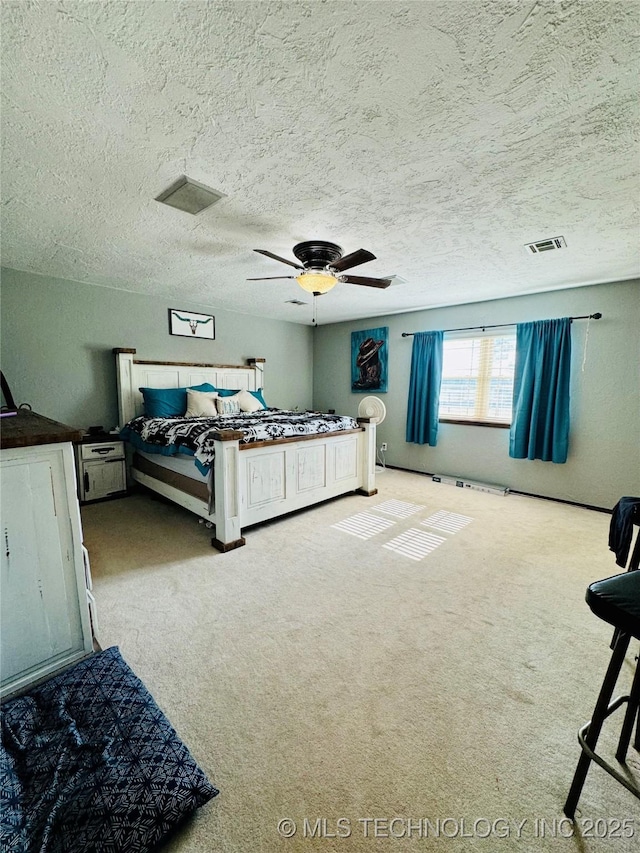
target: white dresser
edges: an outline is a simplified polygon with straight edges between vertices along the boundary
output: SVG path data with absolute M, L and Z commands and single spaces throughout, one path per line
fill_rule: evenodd
M 80 432 L 32 412 L 20 410 L 16 416 L 2 418 L 0 440 L 0 519 L 1 523 L 0 600 L 0 696 L 22 689 L 93 652 L 92 618 L 90 614 L 91 584 L 88 557 L 82 543 L 82 531 L 76 487 L 73 442 L 81 438 Z

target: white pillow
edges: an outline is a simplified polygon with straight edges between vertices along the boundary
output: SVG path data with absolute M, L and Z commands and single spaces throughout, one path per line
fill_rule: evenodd
M 250 393 L 246 390 L 242 390 L 236 395 L 240 406 L 240 411 L 248 413 L 255 412 L 264 408 L 260 402 Z
M 218 413 L 216 406 L 217 392 L 203 392 L 187 389 L 187 410 L 185 414 L 185 418 L 196 417 L 215 417 Z
M 239 399 L 241 391 L 237 394 L 223 397 L 219 396 L 216 401 L 217 411 L 220 415 L 238 414 L 241 412 Z

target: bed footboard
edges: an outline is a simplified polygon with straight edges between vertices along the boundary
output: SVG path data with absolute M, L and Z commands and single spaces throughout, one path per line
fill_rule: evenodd
M 216 441 L 214 471 L 214 506 L 212 516 L 217 530 L 211 544 L 224 551 L 239 547 L 246 543 L 240 532 L 243 527 L 266 521 L 350 492 L 375 495 L 375 424 L 364 420 L 359 429 L 317 436 L 277 440 L 257 446 L 239 444 L 240 435 L 229 432 Z

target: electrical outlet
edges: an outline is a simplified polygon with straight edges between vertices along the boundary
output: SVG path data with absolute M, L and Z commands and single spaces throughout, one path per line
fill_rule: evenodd
M 383 442 L 380 447 L 381 451 L 386 451 L 387 449 L 387 442 Z

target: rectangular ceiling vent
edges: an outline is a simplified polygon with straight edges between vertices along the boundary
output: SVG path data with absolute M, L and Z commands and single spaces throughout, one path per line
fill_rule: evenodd
M 198 214 L 226 196 L 224 194 L 185 176 L 181 176 L 178 180 L 159 195 L 155 200 L 193 215 Z
M 526 244 L 526 248 L 533 254 L 537 254 L 548 251 L 564 248 L 566 247 L 566 242 L 563 236 L 557 237 Z

